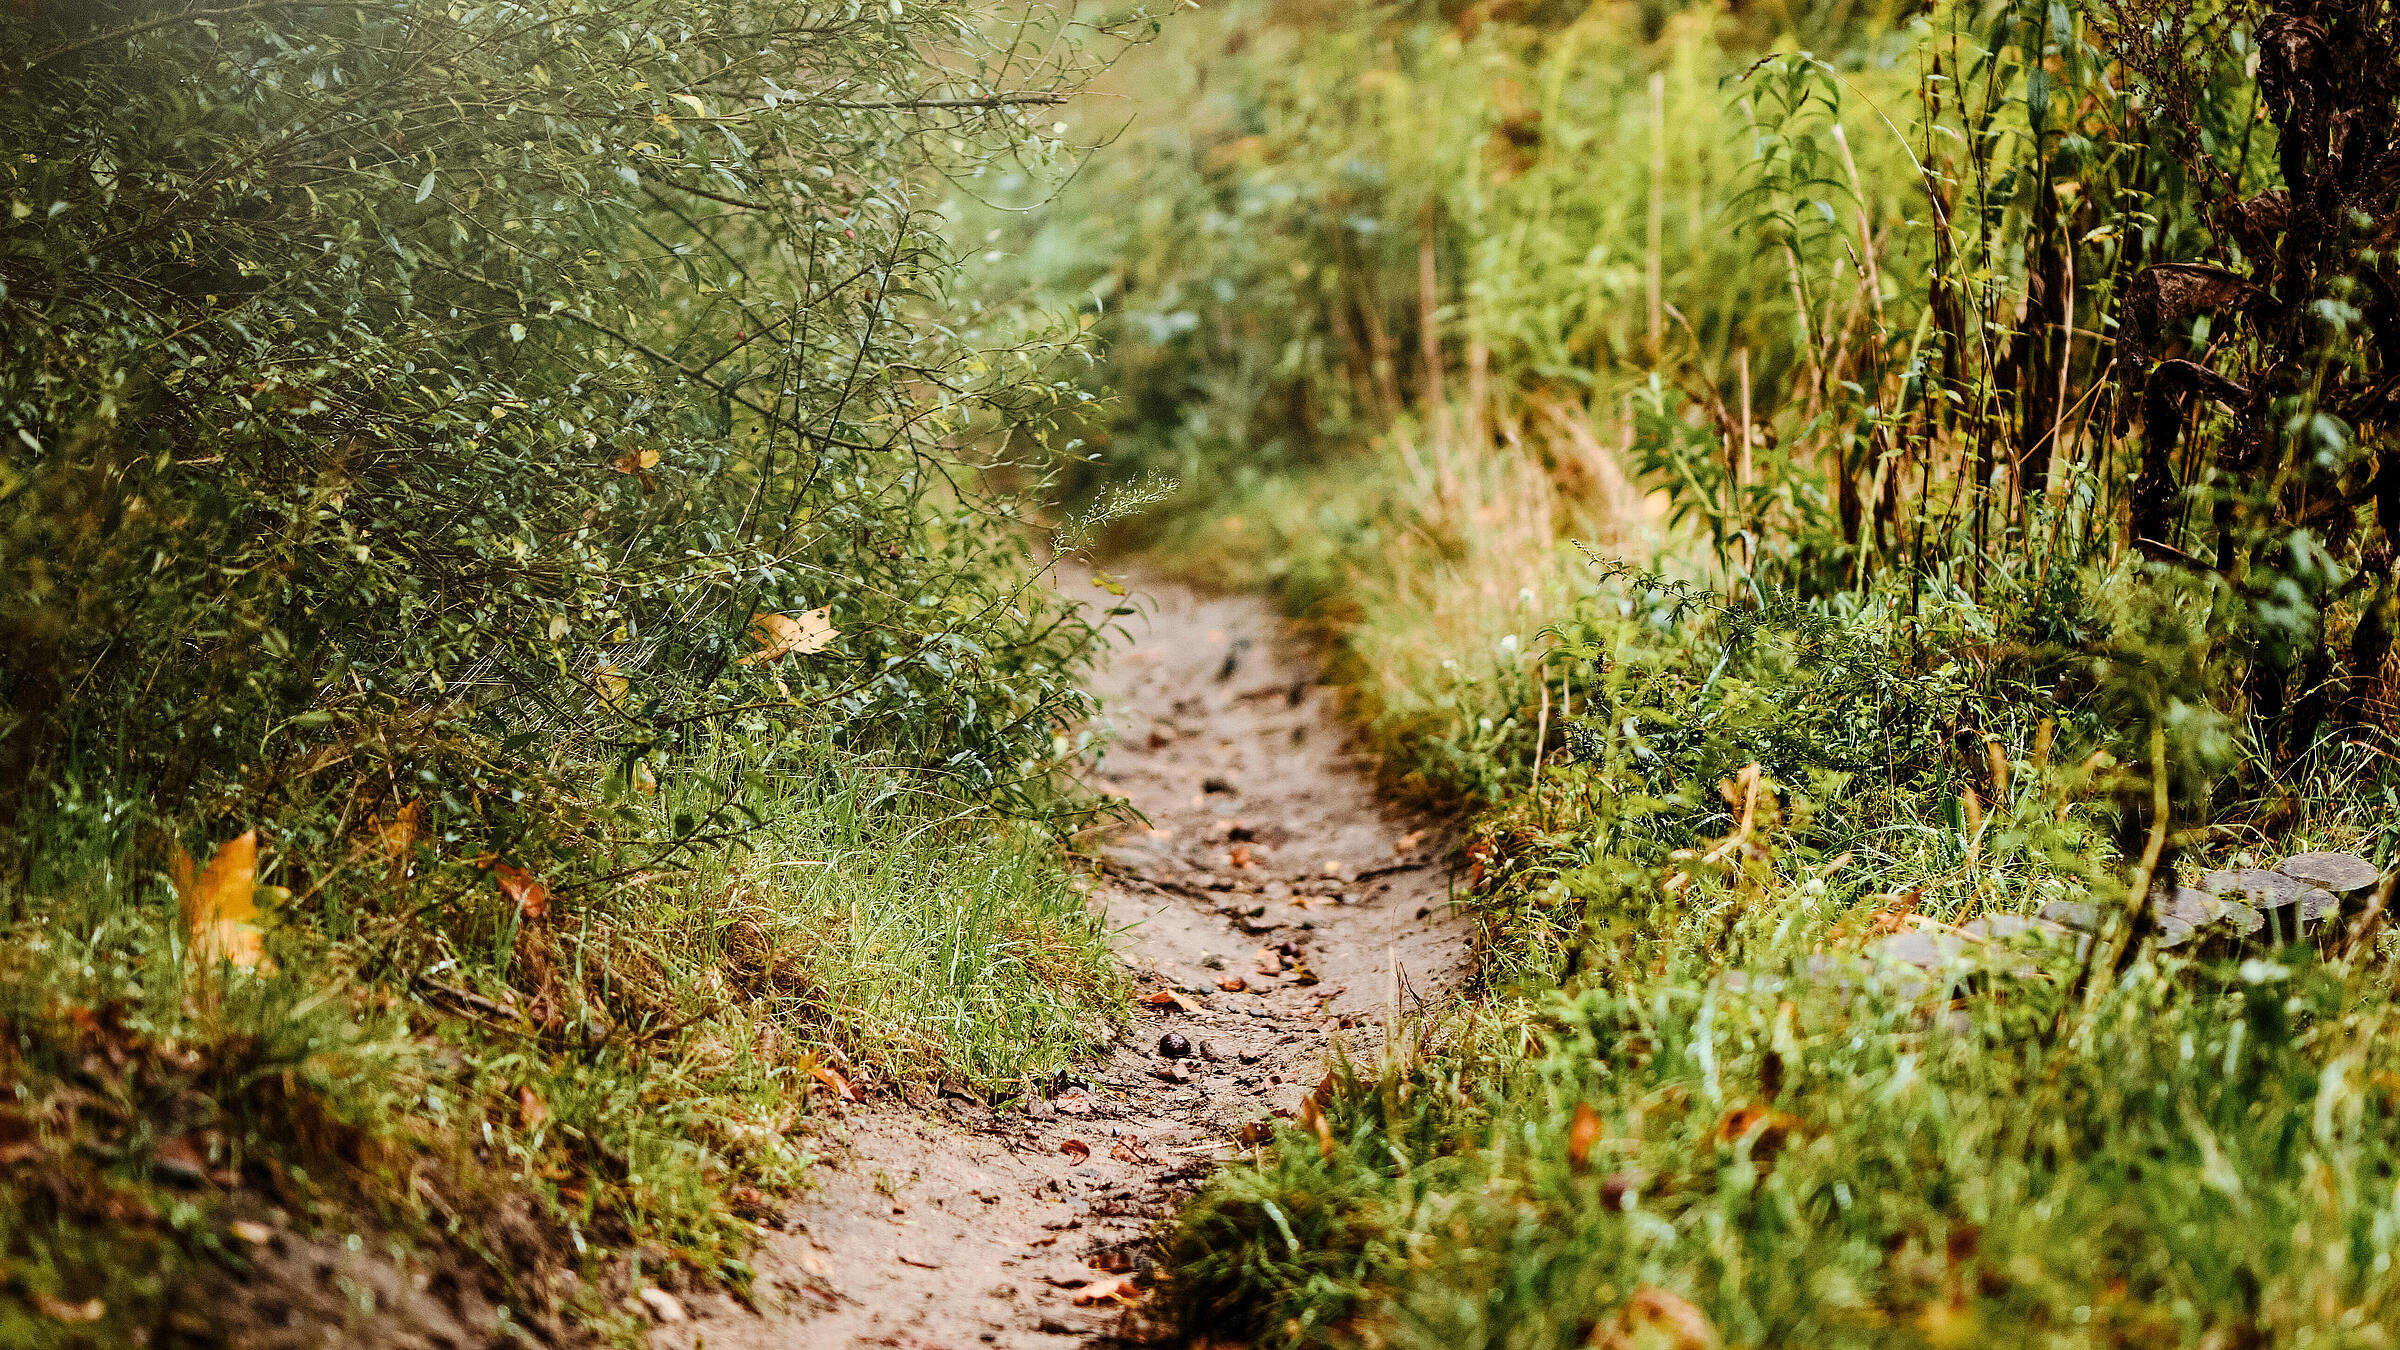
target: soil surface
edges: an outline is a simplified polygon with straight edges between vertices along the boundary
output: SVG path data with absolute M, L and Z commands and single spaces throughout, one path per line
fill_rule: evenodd
M 1137 1335 L 1140 1290 L 1111 1291 L 1146 1268 L 1151 1228 L 1218 1165 L 1239 1151 L 1243 1126 L 1297 1111 L 1339 1039 L 1352 1055 L 1375 1056 L 1389 1011 L 1445 1001 L 1464 969 L 1465 928 L 1448 913 L 1447 840 L 1381 803 L 1313 658 L 1262 601 L 1152 585 L 1097 684 L 1113 741 L 1095 770 L 1096 785 L 1127 798 L 1145 819 L 1108 839 L 1093 902 L 1103 906 L 1144 1001 L 1107 1055 L 1003 1111 L 951 1097 L 855 1107 L 828 1127 L 817 1183 L 756 1255 L 758 1311 L 719 1295 L 691 1300 L 686 1321 L 656 1328 L 656 1350 L 836 1350 L 856 1346 L 959 1350 L 982 1346 L 1059 1350 Z

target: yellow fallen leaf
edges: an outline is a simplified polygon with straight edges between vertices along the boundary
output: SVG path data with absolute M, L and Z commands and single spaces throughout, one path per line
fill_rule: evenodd
M 264 956 L 263 934 L 256 922 L 257 831 L 253 828 L 220 847 L 204 870 L 196 870 L 193 859 L 177 844 L 170 849 L 169 870 L 178 895 L 191 957 L 204 968 L 224 959 L 246 969 L 273 969 Z
M 757 651 L 738 659 L 737 664 L 745 665 L 776 660 L 786 655 L 807 655 L 822 651 L 840 633 L 830 622 L 830 605 L 794 615 L 774 613 L 753 615 L 753 632 L 760 645 Z
M 629 687 L 629 680 L 615 664 L 605 664 L 596 668 L 591 676 L 594 689 L 604 702 L 613 705 L 622 700 Z

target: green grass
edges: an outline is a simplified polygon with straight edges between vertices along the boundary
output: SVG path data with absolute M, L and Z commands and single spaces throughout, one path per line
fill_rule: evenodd
M 402 878 L 378 854 L 339 883 L 269 910 L 270 973 L 197 969 L 137 806 L 84 796 L 51 815 L 0 933 L 0 1149 L 0 1342 L 110 1345 L 135 1335 L 199 1334 L 209 1315 L 189 1291 L 247 1266 L 236 1220 L 270 1220 L 304 1234 L 364 1232 L 474 1280 L 523 1319 L 564 1318 L 629 1336 L 636 1323 L 601 1299 L 602 1279 L 657 1279 L 662 1264 L 738 1284 L 767 1197 L 805 1182 L 808 1103 L 828 1090 L 810 1066 L 825 1066 L 867 1093 L 932 1082 L 999 1097 L 1071 1061 L 1121 1011 L 1120 970 L 1049 834 L 912 786 L 908 777 L 815 744 L 753 754 L 745 777 L 761 826 L 689 867 L 636 871 L 607 885 L 554 892 L 546 921 L 521 921 L 474 860 L 445 855 L 437 828 Z M 516 1196 L 531 1196 L 536 1244 L 586 1281 L 565 1294 L 530 1276 Z M 665 821 L 676 806 L 631 792 L 619 822 Z M 188 1143 L 214 1176 L 195 1185 L 171 1166 Z M 96 1322 L 61 1320 L 96 1298 L 106 1313 Z

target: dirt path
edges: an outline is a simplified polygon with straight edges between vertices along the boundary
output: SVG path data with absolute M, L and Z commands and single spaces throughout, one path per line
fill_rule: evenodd
M 809 1194 L 757 1256 L 759 1314 L 723 1297 L 694 1301 L 689 1322 L 658 1329 L 658 1350 L 834 1350 L 854 1346 L 960 1350 L 981 1345 L 1061 1350 L 1121 1335 L 1127 1313 L 1110 1303 L 1079 1307 L 1072 1290 L 1140 1268 L 1149 1227 L 1228 1155 L 1243 1124 L 1297 1109 L 1338 1037 L 1372 1055 L 1397 981 L 1410 1008 L 1455 983 L 1466 942 L 1448 913 L 1441 841 L 1379 802 L 1316 669 L 1264 603 L 1152 585 L 1143 616 L 1097 680 L 1116 739 L 1096 773 L 1100 785 L 1130 799 L 1153 824 L 1123 831 L 1106 847 L 1107 873 L 1097 892 L 1143 993 L 1181 992 L 1199 1011 L 1145 1005 L 1109 1055 L 1059 1082 L 1028 1110 L 1001 1114 L 955 1099 L 855 1109 L 827 1138 L 834 1153 Z M 1193 1053 L 1170 1060 L 1159 1042 L 1179 1033 Z

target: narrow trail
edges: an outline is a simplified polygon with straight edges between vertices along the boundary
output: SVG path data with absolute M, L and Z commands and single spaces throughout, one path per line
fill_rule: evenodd
M 1003 1114 L 954 1098 L 855 1108 L 828 1131 L 816 1183 L 756 1256 L 758 1312 L 720 1295 L 693 1301 L 690 1321 L 657 1329 L 657 1350 L 836 1350 L 856 1346 L 949 1350 L 988 1346 L 1059 1350 L 1125 1338 L 1138 1315 L 1110 1301 L 1075 1301 L 1144 1266 L 1150 1228 L 1237 1148 L 1243 1125 L 1298 1110 L 1338 1039 L 1369 1056 L 1381 1045 L 1386 1009 L 1446 992 L 1463 971 L 1465 931 L 1448 913 L 1443 840 L 1380 802 L 1314 663 L 1261 600 L 1201 597 L 1174 585 L 1149 585 L 1145 609 L 1096 681 L 1115 740 L 1096 771 L 1098 785 L 1128 798 L 1152 824 L 1124 829 L 1106 845 L 1104 879 L 1095 890 L 1142 995 L 1178 991 L 1199 1010 L 1145 1004 L 1108 1054 L 1059 1080 L 1031 1109 Z M 1168 1032 L 1184 1037 L 1193 1053 L 1170 1060 L 1159 1043 Z

